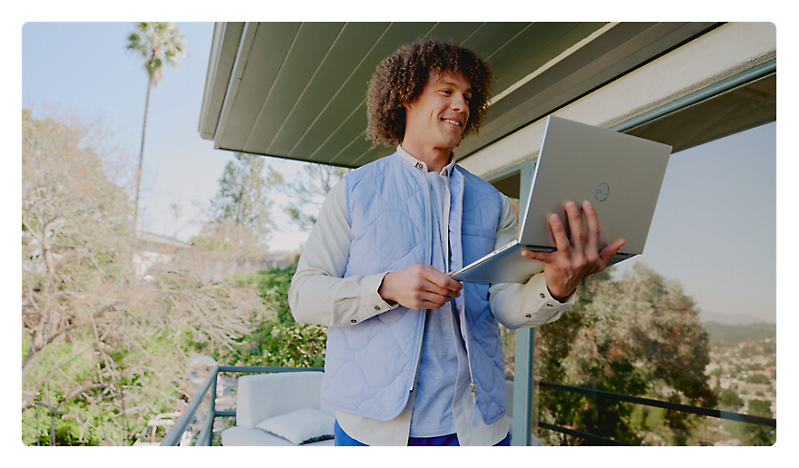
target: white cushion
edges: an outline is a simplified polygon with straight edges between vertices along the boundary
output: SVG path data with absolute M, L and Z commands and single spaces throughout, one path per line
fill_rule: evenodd
M 222 446 L 296 446 L 284 438 L 273 435 L 258 428 L 248 429 L 238 426 L 226 429 L 222 433 Z M 330 446 L 335 445 L 335 441 L 332 439 L 317 442 L 303 444 L 299 447 Z
M 269 418 L 256 425 L 256 427 L 285 439 L 296 445 L 324 440 L 333 438 L 335 418 L 314 408 L 304 408 L 289 413 Z
M 255 428 L 257 423 L 269 418 L 304 408 L 311 408 L 318 409 L 333 415 L 333 410 L 327 411 L 321 401 L 322 380 L 325 375 L 321 372 L 314 371 L 310 372 L 294 372 L 241 376 L 238 381 L 237 398 L 236 425 L 251 429 Z

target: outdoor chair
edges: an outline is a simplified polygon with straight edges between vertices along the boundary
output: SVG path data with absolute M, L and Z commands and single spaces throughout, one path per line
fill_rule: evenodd
M 322 372 L 308 371 L 253 375 L 243 376 L 238 379 L 237 392 L 236 426 L 222 432 L 222 446 L 228 446 L 319 446 L 334 445 L 333 432 L 334 411 L 321 403 Z
M 321 403 L 322 372 L 291 372 L 285 373 L 251 375 L 240 377 L 238 381 L 236 418 L 237 425 L 222 432 L 222 446 L 290 446 L 298 444 L 276 434 L 257 427 L 267 421 L 277 422 L 277 426 L 267 427 L 279 433 L 286 431 L 302 432 L 304 429 L 313 438 L 322 435 L 324 440 L 299 444 L 303 446 L 326 446 L 335 445 L 332 436 L 332 422 L 335 416 L 335 411 Z M 509 396 L 508 407 L 508 415 L 512 415 L 513 389 L 513 381 L 506 381 Z M 324 435 L 318 433 L 320 429 L 313 430 L 309 426 L 315 424 L 324 426 Z M 533 445 L 540 445 L 536 438 Z

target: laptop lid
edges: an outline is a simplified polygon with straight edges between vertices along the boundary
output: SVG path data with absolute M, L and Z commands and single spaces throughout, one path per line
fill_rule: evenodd
M 543 263 L 523 258 L 519 255 L 522 247 L 532 250 L 555 251 L 556 247 L 547 219 L 553 213 L 558 213 L 569 236 L 570 232 L 563 205 L 568 199 L 578 204 L 588 199 L 596 210 L 601 227 L 599 249 L 618 238 L 624 237 L 627 242 L 608 264 L 614 264 L 643 252 L 671 150 L 667 145 L 553 116 L 549 116 L 525 206 L 520 207 L 520 223 L 518 239 L 450 275 L 460 281 L 499 282 L 526 282 L 534 274 L 543 270 Z M 582 222 L 585 229 L 585 218 L 582 214 Z
M 627 256 L 642 254 L 671 152 L 671 146 L 629 135 L 549 115 L 541 148 L 534 172 L 526 207 L 520 207 L 519 243 L 529 249 L 555 251 L 556 247 L 547 219 L 551 213 L 558 213 L 569 236 L 570 234 L 563 204 L 569 199 L 579 205 L 585 200 L 590 201 L 596 211 L 601 227 L 599 249 L 621 236 L 627 240 L 620 253 Z M 585 228 L 585 215 L 581 217 Z

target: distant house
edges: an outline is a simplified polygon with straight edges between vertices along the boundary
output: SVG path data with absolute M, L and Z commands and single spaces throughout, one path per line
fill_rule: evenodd
M 148 280 L 148 274 L 155 266 L 175 263 L 174 269 L 190 272 L 197 277 L 212 281 L 222 281 L 229 275 L 233 273 L 247 273 L 275 268 L 287 268 L 295 262 L 300 252 L 295 251 L 277 252 L 260 252 L 246 251 L 224 252 L 208 252 L 197 249 L 190 244 L 174 238 L 146 232 L 139 230 L 137 248 L 133 256 L 133 261 L 136 271 L 136 278 Z
M 181 241 L 177 239 L 143 231 L 137 231 L 137 248 L 133 255 L 133 261 L 135 268 L 136 277 L 140 279 L 145 278 L 148 272 L 154 265 L 161 264 L 165 264 L 175 259 L 178 251 L 190 248 L 191 244 Z

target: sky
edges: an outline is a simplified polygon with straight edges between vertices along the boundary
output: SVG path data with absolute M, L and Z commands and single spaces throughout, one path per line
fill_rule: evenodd
M 770 323 L 776 321 L 776 123 L 772 123 L 672 155 L 643 255 L 618 266 L 623 273 L 635 262 L 642 262 L 668 279 L 680 281 L 686 294 L 695 298 L 702 313 L 751 316 Z M 21 107 L 32 109 L 34 117 L 50 112 L 62 115 L 76 115 L 87 122 L 97 122 L 112 135 L 109 142 L 134 168 L 139 153 L 148 79 L 140 57 L 124 49 L 126 35 L 133 31 L 132 23 L 27 23 L 22 28 L 22 66 Z M 233 153 L 213 149 L 213 142 L 199 138 L 198 125 L 213 32 L 213 23 L 176 23 L 187 41 L 187 57 L 179 59 L 178 70 L 166 66 L 161 84 L 151 92 L 145 141 L 140 221 L 140 228 L 187 241 L 198 231 L 188 223 L 218 190 L 218 179 Z M 296 249 L 308 236 L 292 226 L 279 208 L 288 201 L 282 194 L 272 193 L 277 205 L 273 213 L 278 228 L 269 244 L 271 250 Z M 303 166 L 299 163 L 270 158 L 266 163 L 290 177 Z M 172 204 L 182 206 L 181 217 L 175 218 Z
M 112 140 L 118 142 L 118 151 L 134 168 L 138 164 L 148 80 L 141 57 L 125 49 L 126 36 L 134 30 L 131 22 L 116 23 L 26 23 L 22 28 L 22 107 L 32 109 L 35 117 L 43 114 L 43 107 L 56 114 L 77 115 L 88 122 L 97 122 L 114 135 Z M 233 153 L 213 149 L 213 142 L 200 138 L 198 127 L 214 23 L 178 23 L 178 28 L 187 39 L 187 57 L 179 59 L 177 70 L 167 65 L 159 86 L 151 91 L 145 140 L 140 201 L 140 229 L 188 240 L 197 233 L 197 228 L 188 222 L 197 214 L 193 201 L 204 207 L 219 187 L 217 182 Z M 296 231 L 285 230 L 274 234 L 270 247 L 277 250 L 296 248 Z M 293 174 L 302 164 L 270 158 L 269 164 L 284 173 Z M 275 221 L 282 226 L 289 227 L 282 210 L 275 210 Z M 182 206 L 180 219 L 174 217 L 173 204 Z M 278 204 L 285 204 L 285 197 L 276 193 Z

